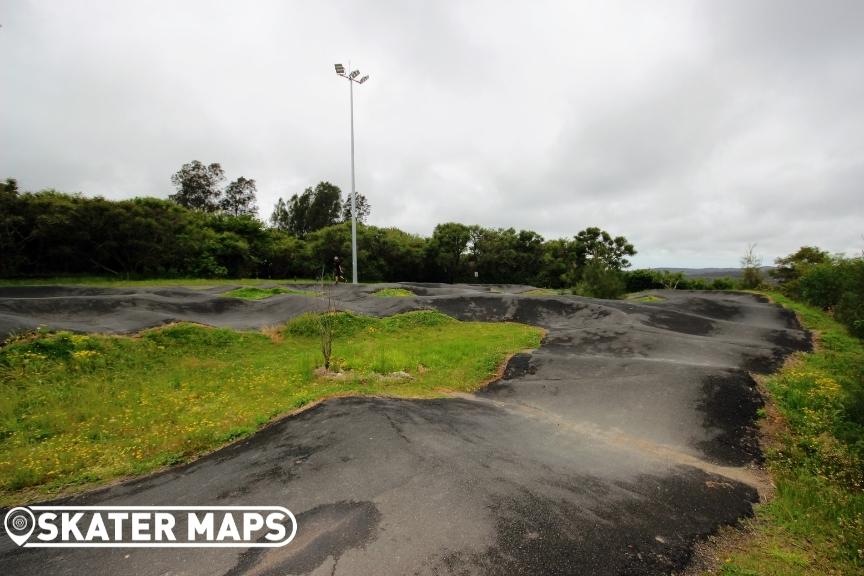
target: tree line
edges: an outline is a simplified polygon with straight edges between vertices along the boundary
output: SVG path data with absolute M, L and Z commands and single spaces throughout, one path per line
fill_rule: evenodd
M 776 267 L 771 273 L 783 293 L 792 298 L 828 311 L 840 322 L 846 325 L 850 332 L 860 338 L 864 338 L 864 253 L 858 257 L 851 258 L 840 255 L 833 255 L 817 247 L 805 246 L 791 254 L 775 260 Z
M 333 183 L 323 182 L 285 200 L 280 198 L 267 224 L 257 218 L 255 180 L 240 177 L 223 187 L 224 173 L 220 165 L 195 162 L 184 165 L 172 178 L 177 190 L 168 200 L 147 197 L 116 201 L 55 191 L 21 192 L 14 178 L 0 183 L 0 278 L 15 278 L 90 275 L 130 278 L 201 277 L 311 279 L 332 273 L 333 258 L 350 258 L 350 202 Z M 743 276 L 740 280 L 687 278 L 680 273 L 653 270 L 627 270 L 636 248 L 624 238 L 590 226 L 571 237 L 547 240 L 535 231 L 484 227 L 451 222 L 437 225 L 429 238 L 394 229 L 364 224 L 372 208 L 362 194 L 358 194 L 358 262 L 362 281 L 406 281 L 508 283 L 571 289 L 577 294 L 606 298 L 651 289 L 709 289 L 760 288 L 764 283 L 752 245 L 742 259 Z M 854 333 L 864 338 L 864 257 L 846 258 L 807 245 L 796 252 L 776 260 L 771 280 L 786 295 L 830 311 Z
M 223 188 L 224 174 L 220 165 L 195 162 L 185 165 L 171 178 L 178 190 L 168 200 L 148 197 L 117 201 L 49 190 L 21 192 L 13 178 L 0 185 L 0 276 L 7 278 L 79 275 L 106 275 L 124 278 L 176 277 L 212 277 L 315 278 L 331 272 L 333 258 L 350 258 L 350 200 L 334 185 L 325 181 L 285 200 L 280 198 L 267 224 L 255 216 L 255 180 L 240 177 Z M 364 224 L 372 208 L 362 194 L 358 194 L 358 264 L 362 281 L 400 281 L 514 283 L 556 288 L 583 285 L 583 292 L 601 296 L 625 290 L 623 270 L 630 266 L 628 258 L 637 252 L 625 238 L 591 226 L 568 238 L 547 240 L 533 230 L 497 229 L 451 222 L 437 225 L 430 237 Z

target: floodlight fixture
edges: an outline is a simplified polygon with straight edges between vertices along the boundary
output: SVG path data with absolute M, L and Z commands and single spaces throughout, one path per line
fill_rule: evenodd
M 357 264 L 356 203 L 355 168 L 354 163 L 354 117 L 353 94 L 353 84 L 362 84 L 370 78 L 367 74 L 358 80 L 359 70 L 351 70 L 351 64 L 349 60 L 348 73 L 342 64 L 335 64 L 336 73 L 349 81 L 349 96 L 351 137 L 350 144 L 351 166 L 351 235 L 352 257 L 352 283 L 357 285 L 358 279 Z

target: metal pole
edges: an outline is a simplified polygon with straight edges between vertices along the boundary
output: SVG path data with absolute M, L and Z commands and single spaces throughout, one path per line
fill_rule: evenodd
M 354 81 L 350 77 L 350 61 L 349 64 L 350 108 L 351 142 L 350 146 L 351 154 L 351 220 L 352 242 L 352 284 L 358 284 L 357 258 L 356 229 L 356 200 L 355 177 L 354 142 L 354 126 L 353 103 L 353 87 Z

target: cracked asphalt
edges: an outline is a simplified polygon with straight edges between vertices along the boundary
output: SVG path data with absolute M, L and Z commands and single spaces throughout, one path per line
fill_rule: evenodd
M 480 392 L 432 400 L 373 398 L 335 398 L 268 426 L 252 436 L 184 466 L 63 500 L 75 505 L 282 505 L 298 516 L 297 539 L 281 549 L 22 549 L 0 536 L 0 570 L 3 574 L 172 575 L 222 574 L 415 575 L 616 575 L 667 574 L 687 566 L 695 541 L 750 514 L 764 484 L 754 420 L 762 401 L 750 373 L 772 371 L 791 351 L 808 349 L 811 341 L 790 313 L 753 295 L 721 292 L 657 291 L 664 301 L 652 303 L 522 295 L 529 287 L 421 284 L 399 284 L 417 297 L 383 299 L 369 296 L 378 286 L 340 286 L 335 293 L 341 309 L 382 316 L 429 307 L 463 320 L 513 321 L 539 325 L 549 331 L 540 349 L 513 357 L 501 379 Z M 314 297 L 282 295 L 254 302 L 219 297 L 230 286 L 203 290 L 164 288 L 0 287 L 0 337 L 41 325 L 59 329 L 128 333 L 180 319 L 246 330 L 279 322 L 325 305 Z

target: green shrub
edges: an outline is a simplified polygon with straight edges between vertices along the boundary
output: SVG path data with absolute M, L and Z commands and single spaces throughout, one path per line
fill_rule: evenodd
M 842 256 L 831 256 L 826 252 L 814 247 L 803 247 L 797 252 L 784 258 L 777 259 L 778 268 L 772 275 L 780 280 L 782 292 L 789 297 L 834 313 L 835 318 L 846 326 L 852 334 L 860 338 L 864 338 L 864 258 L 846 258 Z
M 741 285 L 743 289 L 757 289 L 763 285 L 763 279 L 761 273 L 758 267 L 745 267 L 742 272 Z
M 769 274 L 778 281 L 781 286 L 785 289 L 797 283 L 797 281 L 806 271 L 811 265 L 824 263 L 830 261 L 831 257 L 829 253 L 816 247 L 804 246 L 794 253 L 784 257 L 775 259 L 775 267 Z
M 864 338 L 864 260 L 854 260 L 845 265 L 848 269 L 845 280 L 844 290 L 835 307 L 835 318 L 849 328 L 851 333 L 860 338 Z
M 589 263 L 585 268 L 582 279 L 573 290 L 574 294 L 596 298 L 613 299 L 620 298 L 624 293 L 626 289 L 626 284 L 622 274 L 620 271 L 608 268 L 599 263 Z
M 715 290 L 731 290 L 735 289 L 736 284 L 734 279 L 725 277 L 714 279 L 711 284 L 710 289 Z
M 839 302 L 849 283 L 847 278 L 848 274 L 847 267 L 841 262 L 828 262 L 811 266 L 798 280 L 797 294 L 805 303 L 825 309 L 832 308 Z
M 656 272 L 652 270 L 644 269 L 639 269 L 624 273 L 625 287 L 627 292 L 641 292 L 646 290 L 662 288 L 662 284 L 657 281 Z
M 679 284 L 678 289 L 696 290 L 705 290 L 709 289 L 709 284 L 705 279 L 701 278 L 687 278 L 682 280 Z
M 681 272 L 671 272 L 664 270 L 640 269 L 623 273 L 626 288 L 626 292 L 640 292 L 653 289 L 707 290 L 731 290 L 736 288 L 736 283 L 734 279 L 726 277 L 716 279 L 712 281 L 702 278 L 685 278 Z
M 807 303 L 828 310 L 833 310 L 837 320 L 846 325 L 852 334 L 858 337 L 864 337 L 864 259 L 859 258 L 853 259 L 836 258 L 827 262 L 809 266 L 798 280 L 793 295 Z

